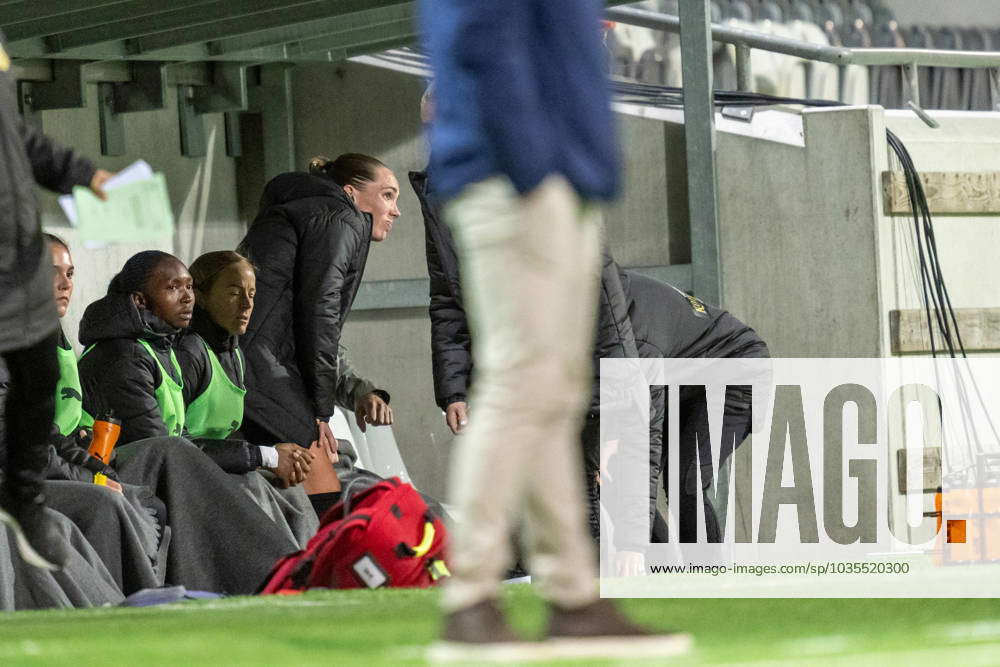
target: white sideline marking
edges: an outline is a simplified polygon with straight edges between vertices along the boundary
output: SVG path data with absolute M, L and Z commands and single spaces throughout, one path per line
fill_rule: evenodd
M 807 637 L 785 642 L 780 645 L 780 653 L 788 655 L 803 655 L 812 656 L 829 655 L 845 653 L 855 643 L 857 638 L 844 635 Z
M 940 635 L 943 639 L 954 642 L 973 641 L 978 642 L 989 639 L 1000 639 L 1000 621 L 979 621 L 975 622 L 948 625 L 942 627 Z
M 478 645 L 455 642 L 438 642 L 429 646 L 427 652 L 428 661 L 433 664 L 459 662 L 464 664 L 526 662 L 580 659 L 605 659 L 619 661 L 625 660 L 654 659 L 662 661 L 668 658 L 681 656 L 692 652 L 693 640 L 689 634 L 678 633 L 664 636 L 571 638 Z
M 909 650 L 890 650 L 886 651 L 870 650 L 839 655 L 815 656 L 800 656 L 777 659 L 741 660 L 725 658 L 722 663 L 728 665 L 752 665 L 756 667 L 788 667 L 804 665 L 822 665 L 826 667 L 884 667 L 888 665 L 906 665 L 906 667 L 939 667 L 943 665 L 960 665 L 964 667 L 996 667 L 1000 643 L 978 643 L 970 646 L 958 646 L 928 647 Z

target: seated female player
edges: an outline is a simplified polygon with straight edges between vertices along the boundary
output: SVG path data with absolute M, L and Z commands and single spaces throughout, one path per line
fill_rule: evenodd
M 76 524 L 99 555 L 118 586 L 126 596 L 143 588 L 161 585 L 169 534 L 163 531 L 162 519 L 165 512 L 162 504 L 147 488 L 120 484 L 113 469 L 88 453 L 86 448 L 91 436 L 89 428 L 93 421 L 82 409 L 82 396 L 75 354 L 64 334 L 60 331 L 57 353 L 61 375 L 56 389 L 55 431 L 50 439 L 49 460 L 45 490 L 50 506 L 68 517 Z M 59 318 L 65 317 L 73 294 L 75 269 L 68 245 L 56 236 L 47 233 L 54 271 L 54 297 Z
M 246 391 L 244 358 L 239 348 L 239 336 L 246 332 L 256 290 L 254 270 L 247 259 L 232 251 L 215 251 L 201 256 L 190 267 L 196 298 L 190 327 L 181 334 L 175 347 L 183 378 L 183 390 L 188 436 L 205 449 L 229 454 L 225 467 L 230 472 L 245 472 L 261 467 L 273 470 L 284 487 L 293 486 L 305 480 L 313 457 L 308 450 L 294 443 L 279 443 L 273 446 L 253 446 L 236 437 L 242 424 Z
M 108 295 L 88 306 L 80 325 L 80 338 L 86 349 L 79 363 L 84 411 L 95 416 L 111 411 L 123 424 L 114 464 L 122 481 L 151 485 L 167 507 L 168 523 L 173 533 L 168 558 L 166 583 L 230 593 L 244 593 L 253 591 L 278 557 L 294 550 L 316 527 L 316 518 L 303 497 L 299 506 L 269 491 L 273 487 L 256 473 L 229 475 L 184 437 L 185 415 L 181 372 L 171 345 L 178 333 L 190 323 L 194 302 L 192 279 L 186 268 L 176 257 L 160 251 L 144 251 L 130 258 L 109 285 Z
M 285 490 L 280 493 L 308 515 L 305 501 L 311 487 L 290 488 L 307 481 L 315 454 L 327 455 L 315 446 L 312 451 L 296 443 L 285 442 L 264 446 L 250 444 L 244 440 L 240 431 L 243 419 L 246 390 L 244 357 L 239 347 L 239 337 L 244 334 L 252 309 L 256 287 L 254 270 L 247 259 L 233 251 L 215 251 L 202 256 L 192 264 L 191 269 L 196 298 L 191 324 L 178 339 L 175 348 L 182 374 L 188 436 L 207 452 L 229 472 L 241 473 L 261 467 L 273 472 Z M 310 516 L 304 523 L 298 540 L 305 542 L 318 526 Z M 317 470 L 312 479 L 322 478 L 324 472 Z M 331 469 L 325 474 L 336 482 L 335 474 Z
M 214 439 L 221 444 L 235 442 L 247 451 L 246 459 L 261 459 L 289 484 L 301 482 L 319 516 L 340 497 L 338 474 L 331 464 L 336 462 L 341 471 L 350 469 L 349 461 L 331 460 L 326 449 L 313 442 L 310 450 L 293 443 L 279 443 L 274 446 L 250 446 L 241 440 L 233 441 L 243 421 L 246 389 L 243 354 L 239 347 L 239 339 L 245 332 L 253 309 L 256 286 L 255 269 L 245 257 L 233 251 L 216 251 L 200 256 L 190 267 L 195 289 L 196 299 L 191 325 L 178 341 L 176 351 L 183 375 L 188 433 L 200 444 L 205 446 Z M 359 379 L 342 356 L 338 361 L 338 390 L 346 397 L 359 386 L 371 385 Z

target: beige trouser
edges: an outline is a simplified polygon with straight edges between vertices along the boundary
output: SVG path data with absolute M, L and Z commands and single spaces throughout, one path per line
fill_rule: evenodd
M 448 612 L 497 596 L 500 578 L 510 564 L 510 532 L 519 519 L 533 579 L 545 598 L 563 607 L 577 607 L 597 598 L 592 546 L 586 530 L 579 433 L 590 393 L 599 267 L 600 212 L 596 206 L 583 202 L 563 177 L 551 176 L 529 194 L 520 197 L 506 177 L 494 177 L 466 187 L 444 210 L 454 232 L 460 260 L 463 292 L 472 338 L 476 373 L 470 400 L 470 426 L 454 444 L 449 497 L 457 505 L 460 522 L 453 533 L 451 578 L 446 584 L 442 602 Z

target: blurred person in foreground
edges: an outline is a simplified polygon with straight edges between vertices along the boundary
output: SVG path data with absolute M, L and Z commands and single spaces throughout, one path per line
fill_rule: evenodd
M 441 642 L 434 648 L 437 659 L 484 658 L 489 651 L 533 650 L 510 630 L 498 605 L 499 579 L 510 560 L 509 534 L 519 514 L 525 527 L 529 569 L 551 609 L 546 645 L 571 641 L 577 653 L 587 643 L 587 656 L 667 655 L 685 651 L 691 638 L 680 634 L 651 635 L 623 617 L 613 605 L 597 598 L 595 565 L 586 527 L 578 439 L 588 401 L 600 265 L 600 200 L 611 200 L 618 192 L 618 161 L 600 38 L 600 3 L 593 0 L 424 0 L 421 22 L 435 74 L 435 118 L 431 128 L 431 171 L 444 204 L 444 215 L 456 238 L 477 376 L 470 400 L 477 413 L 455 451 L 449 492 L 462 517 L 454 532 L 451 577 L 441 599 L 446 613 Z
M 10 372 L 10 388 L 7 403 L 6 457 L 3 463 L 3 484 L 0 488 L 0 520 L 15 532 L 17 548 L 28 563 L 49 569 L 57 568 L 67 555 L 55 526 L 45 515 L 44 474 L 48 460 L 48 438 L 55 411 L 55 392 L 60 373 L 56 352 L 60 335 L 52 289 L 52 266 L 41 226 L 35 187 L 36 183 L 56 192 L 70 193 L 75 185 L 87 187 L 104 199 L 103 185 L 112 174 L 95 167 L 90 161 L 53 141 L 19 114 L 16 82 L 10 71 L 11 62 L 3 48 L 4 36 L 0 34 L 0 187 L 0 353 Z

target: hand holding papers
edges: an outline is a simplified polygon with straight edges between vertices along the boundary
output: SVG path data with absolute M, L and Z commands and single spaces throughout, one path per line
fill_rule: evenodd
M 173 233 L 174 220 L 163 174 L 155 173 L 145 161 L 138 161 L 109 179 L 104 185 L 107 201 L 101 201 L 90 189 L 80 186 L 75 187 L 73 195 L 60 198 L 60 203 L 70 220 L 76 224 L 84 241 L 117 242 L 133 242 L 169 238 Z

